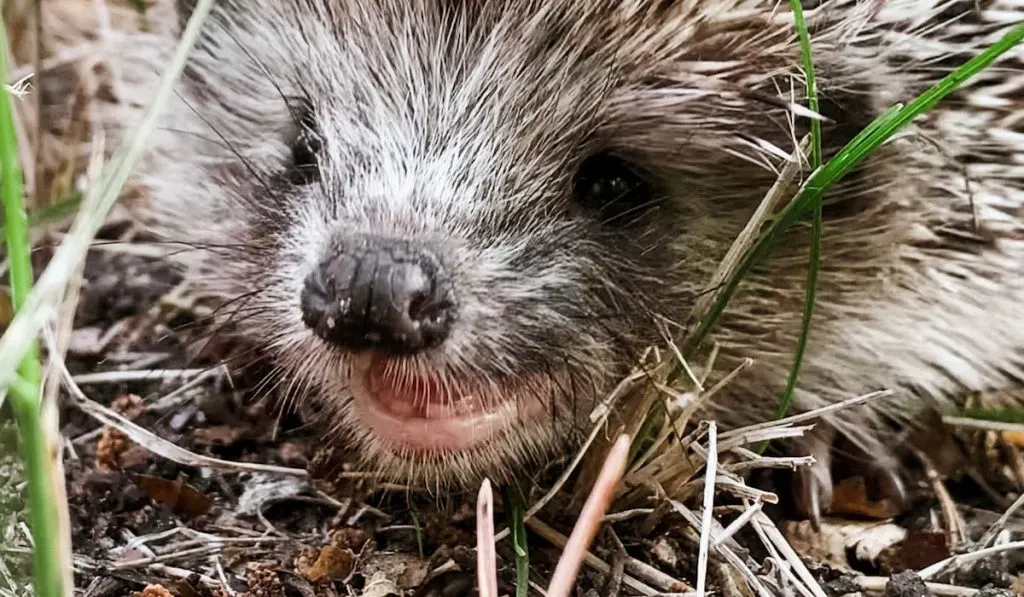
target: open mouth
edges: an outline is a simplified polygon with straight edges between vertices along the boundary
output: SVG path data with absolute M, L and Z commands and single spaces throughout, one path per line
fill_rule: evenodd
M 356 414 L 392 451 L 449 452 L 470 449 L 498 435 L 530 412 L 542 409 L 544 405 L 531 394 L 529 399 L 523 399 L 525 384 L 508 382 L 489 384 L 467 379 L 454 380 L 402 372 L 395 362 L 384 358 L 369 358 L 363 366 L 354 366 L 350 380 Z

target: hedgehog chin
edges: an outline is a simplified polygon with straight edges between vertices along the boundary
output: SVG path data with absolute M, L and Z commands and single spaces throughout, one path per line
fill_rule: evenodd
M 403 454 L 438 455 L 472 450 L 502 435 L 515 424 L 544 412 L 544 405 L 538 400 L 528 400 L 518 394 L 523 384 L 484 384 L 478 380 L 415 376 L 405 373 L 395 373 L 394 360 L 370 355 L 361 355 L 351 360 L 348 384 L 352 399 L 352 411 L 369 432 L 390 452 Z

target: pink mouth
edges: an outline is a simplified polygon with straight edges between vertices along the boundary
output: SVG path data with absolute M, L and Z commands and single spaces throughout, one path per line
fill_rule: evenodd
M 464 380 L 444 384 L 440 378 L 415 377 L 396 374 L 387 359 L 373 358 L 367 368 L 354 370 L 350 382 L 356 414 L 391 449 L 396 451 L 447 452 L 469 449 L 498 435 L 529 411 L 537 411 L 543 407 L 537 399 L 519 401 L 507 393 L 516 389 L 505 384 L 499 388 L 470 383 Z

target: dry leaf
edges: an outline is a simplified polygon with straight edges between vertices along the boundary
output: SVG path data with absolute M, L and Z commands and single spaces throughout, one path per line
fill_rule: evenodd
M 110 406 L 111 410 L 131 420 L 137 419 L 140 415 L 146 411 L 147 406 L 144 400 L 139 396 L 135 394 L 125 394 L 114 399 Z
M 1003 437 L 1005 441 L 1020 448 L 1024 448 L 1024 432 L 1012 431 L 1007 431 L 1003 433 Z
M 179 579 L 179 580 L 173 584 L 174 590 L 176 597 L 210 597 L 212 594 L 197 587 L 190 582 L 189 578 Z
M 838 569 L 852 572 L 856 566 L 850 559 L 854 559 L 858 563 L 876 566 L 882 554 L 905 539 L 908 531 L 896 524 L 826 518 L 821 521 L 820 532 L 815 532 L 809 521 L 787 521 L 780 525 L 780 529 L 793 548 L 802 556 L 811 560 L 829 565 Z
M 10 294 L 8 288 L 0 288 L 0 327 L 6 329 L 14 317 L 14 310 Z
M 97 441 L 95 459 L 95 464 L 98 469 L 105 472 L 110 472 L 121 468 L 123 454 L 135 445 L 130 439 L 117 429 L 107 427 Z
M 195 489 L 187 484 L 180 478 L 174 481 L 167 480 L 162 478 L 139 474 L 137 483 L 151 498 L 168 506 L 173 510 L 194 518 L 205 513 L 213 506 L 211 500 Z
M 858 476 L 845 479 L 833 487 L 833 502 L 830 508 L 830 514 L 841 514 L 861 516 L 877 520 L 883 520 L 891 518 L 899 513 L 898 508 L 887 499 L 872 501 L 869 497 L 864 477 Z
M 229 446 L 239 441 L 244 434 L 244 430 L 236 427 L 225 425 L 216 426 L 198 429 L 193 432 L 193 438 L 198 445 L 207 446 Z
M 356 556 L 351 550 L 340 548 L 334 545 L 326 545 L 321 549 L 315 562 L 308 566 L 300 566 L 298 571 L 311 582 L 316 583 L 326 580 L 342 580 L 348 577 L 352 571 L 355 564 Z
M 909 531 L 906 537 L 901 541 L 888 547 L 880 554 L 879 561 L 880 568 L 886 573 L 891 574 L 902 572 L 908 570 L 920 570 L 951 556 L 945 533 L 938 532 Z

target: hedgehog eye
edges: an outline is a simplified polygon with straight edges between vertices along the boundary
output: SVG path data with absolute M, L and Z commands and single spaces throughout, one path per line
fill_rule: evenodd
M 596 210 L 607 216 L 637 211 L 650 203 L 651 195 L 650 185 L 630 164 L 614 156 L 602 154 L 587 158 L 581 165 L 575 177 L 573 194 L 575 203 L 585 208 Z
M 302 129 L 292 145 L 292 160 L 289 177 L 294 184 L 301 185 L 311 184 L 319 179 L 319 166 L 318 157 L 322 149 L 322 139 L 316 129 L 311 116 L 307 114 L 302 120 Z

